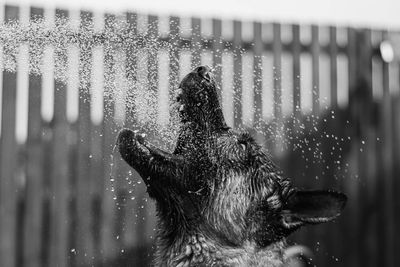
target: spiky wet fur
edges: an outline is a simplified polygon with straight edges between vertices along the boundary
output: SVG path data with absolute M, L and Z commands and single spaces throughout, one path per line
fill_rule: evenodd
M 182 123 L 174 152 L 170 154 L 155 147 L 142 138 L 140 134 L 127 129 L 121 130 L 118 141 L 120 152 L 125 161 L 138 171 L 147 185 L 149 195 L 156 200 L 158 220 L 156 248 L 154 266 L 282 266 L 283 262 L 282 250 L 285 244 L 284 238 L 303 223 L 291 224 L 290 220 L 286 223 L 284 206 L 295 190 L 288 179 L 282 177 L 263 148 L 257 144 L 248 133 L 239 133 L 227 127 L 219 104 L 214 80 L 205 74 L 206 69 L 199 67 L 184 78 L 180 86 L 181 90 L 177 100 L 181 106 L 180 113 Z

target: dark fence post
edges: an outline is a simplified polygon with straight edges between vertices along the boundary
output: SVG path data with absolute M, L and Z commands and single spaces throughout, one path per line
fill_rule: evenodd
M 233 57 L 234 62 L 233 71 L 233 106 L 234 124 L 234 128 L 237 129 L 242 126 L 242 77 L 242 53 L 241 49 L 242 45 L 242 23 L 239 21 L 233 21 L 233 33 L 234 31 L 233 40 Z
M 113 84 L 115 80 L 115 51 L 110 47 L 105 47 L 104 52 L 104 82 L 103 105 L 103 117 L 101 133 L 102 137 L 102 163 L 104 167 L 103 180 L 104 185 L 103 190 L 101 213 L 102 223 L 100 232 L 101 244 L 101 251 L 103 266 L 107 260 L 117 255 L 116 251 L 117 245 L 115 233 L 115 223 L 116 219 L 114 198 L 116 193 L 113 188 L 114 184 L 110 180 L 115 178 L 115 170 L 113 167 L 114 162 L 112 162 L 113 145 L 115 144 L 116 133 L 116 127 L 114 119 L 115 104 L 113 92 L 114 89 Z M 112 31 L 115 26 L 115 16 L 110 14 L 105 14 L 105 31 Z
M 52 141 L 51 177 L 50 186 L 51 190 L 50 197 L 50 223 L 49 266 L 67 266 L 69 233 L 68 232 L 70 221 L 68 213 L 69 207 L 69 193 L 70 184 L 68 172 L 70 167 L 68 163 L 68 152 L 69 154 L 68 139 L 69 127 L 66 116 L 67 104 L 67 83 L 64 76 L 67 69 L 67 51 L 66 46 L 55 48 L 54 53 L 55 70 L 54 93 L 54 115 L 52 123 L 53 128 Z M 56 18 L 65 19 L 68 17 L 68 12 L 64 10 L 56 9 Z M 56 21 L 56 23 L 64 23 L 61 21 Z
M 42 74 L 32 73 L 29 76 L 28 116 L 27 156 L 26 178 L 25 209 L 23 252 L 23 266 L 41 267 L 44 264 L 41 260 L 41 256 L 43 245 L 42 233 L 43 229 L 43 215 L 44 193 L 43 150 L 44 144 L 42 139 L 43 127 L 41 112 L 42 82 Z M 39 8 L 30 8 L 30 19 L 43 18 L 44 10 Z M 43 49 L 38 54 L 32 51 L 33 47 L 29 47 L 29 61 L 34 60 L 33 57 L 43 56 Z M 38 62 L 43 63 L 40 59 Z
M 254 60 L 253 65 L 254 95 L 253 93 L 254 100 L 253 127 L 255 128 L 257 137 L 258 137 L 258 141 L 263 142 L 262 135 L 258 133 L 262 128 L 263 117 L 262 112 L 263 114 L 262 99 L 263 88 L 262 77 L 262 55 L 264 47 L 262 37 L 262 24 L 257 22 L 253 24 L 254 32 L 254 53 L 253 58 Z
M 16 266 L 16 253 L 17 249 L 16 244 L 17 222 L 17 194 L 18 190 L 16 182 L 16 171 L 17 153 L 15 129 L 16 121 L 16 115 L 15 111 L 16 105 L 17 77 L 17 72 L 3 71 L 2 98 L 2 108 L 0 150 L 0 229 L 0 266 L 12 267 Z M 5 6 L 5 13 L 4 22 L 14 22 L 19 20 L 19 8 L 14 6 Z
M 192 18 L 191 22 L 192 28 L 192 35 L 191 39 L 192 45 L 191 50 L 192 48 L 191 69 L 193 69 L 201 64 L 201 54 L 202 48 L 201 23 L 201 19 L 197 18 Z M 179 54 L 179 47 L 178 47 L 173 46 L 176 48 L 174 52 L 174 53 Z
M 79 225 L 74 233 L 75 237 L 77 256 L 76 258 L 79 265 L 83 264 L 94 265 L 94 244 L 92 226 L 98 222 L 93 220 L 92 203 L 93 205 L 93 192 L 91 185 L 90 167 L 91 163 L 90 159 L 91 121 L 90 116 L 91 110 L 90 106 L 91 100 L 91 84 L 90 80 L 92 71 L 92 48 L 84 43 L 79 47 L 79 88 L 77 131 L 77 164 L 76 187 L 73 191 L 77 192 L 76 199 L 77 225 Z M 84 29 L 89 30 L 90 26 L 93 22 L 93 13 L 80 11 L 80 30 Z
M 213 47 L 212 45 L 213 53 L 213 65 L 215 76 L 216 82 L 218 87 L 221 88 L 222 82 L 222 54 L 223 50 L 222 29 L 222 24 L 221 20 L 217 19 L 213 19 L 212 21 L 213 33 Z M 221 90 L 218 90 L 219 96 L 220 101 L 221 99 Z
M 382 160 L 381 171 L 379 174 L 383 176 L 380 178 L 380 183 L 383 183 L 383 194 L 377 194 L 381 197 L 381 201 L 384 203 L 383 208 L 383 215 L 384 221 L 378 224 L 381 230 L 382 228 L 383 242 L 381 245 L 384 249 L 380 263 L 384 266 L 394 266 L 394 258 L 398 252 L 394 252 L 394 241 L 396 237 L 394 231 L 395 227 L 394 222 L 394 215 L 396 211 L 394 209 L 394 203 L 393 180 L 400 177 L 393 177 L 393 168 L 394 164 L 398 164 L 393 161 L 393 146 L 392 137 L 393 133 L 392 116 L 396 115 L 392 113 L 392 104 L 389 83 L 389 64 L 383 60 L 380 55 L 380 60 L 382 60 L 382 77 L 383 97 L 380 109 L 380 121 L 381 139 L 382 139 L 381 146 L 380 157 Z M 383 42 L 387 37 L 388 32 L 384 31 L 380 33 Z

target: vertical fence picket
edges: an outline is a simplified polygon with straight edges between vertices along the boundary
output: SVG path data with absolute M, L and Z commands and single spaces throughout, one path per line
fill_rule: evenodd
M 311 52 L 312 60 L 312 115 L 313 113 L 314 118 L 319 115 L 320 111 L 319 96 L 319 85 L 320 87 L 319 78 L 319 56 L 320 52 L 319 35 L 319 27 L 315 25 L 312 25 L 312 30 L 311 28 L 312 34 Z
M 131 172 L 130 167 L 124 162 L 120 165 L 121 171 L 125 176 L 131 173 L 135 173 L 133 175 L 129 175 L 128 178 L 129 179 L 127 191 L 126 207 L 124 231 L 124 247 L 133 247 L 135 250 L 139 244 L 136 231 L 137 218 L 134 216 L 137 211 L 136 202 L 132 199 L 136 191 L 133 190 L 133 182 L 140 178 L 135 172 Z M 125 107 L 125 127 L 131 127 L 136 125 L 136 108 L 133 102 L 133 88 L 131 88 L 137 80 L 137 66 L 138 66 L 136 49 L 132 41 L 127 45 L 127 50 L 125 56 L 125 68 L 128 85 L 127 100 Z M 137 14 L 129 11 L 126 15 L 126 21 L 128 25 L 130 37 L 137 38 Z M 138 265 L 137 261 L 132 263 Z
M 71 167 L 68 163 L 68 139 L 69 127 L 66 116 L 67 102 L 67 85 L 64 80 L 56 78 L 54 82 L 54 112 L 53 123 L 52 146 L 51 180 L 50 207 L 51 216 L 50 227 L 51 234 L 49 248 L 50 248 L 49 261 L 49 266 L 66 266 L 68 254 L 68 250 L 67 241 L 69 236 L 68 231 L 69 218 L 68 214 L 69 202 L 69 183 L 68 168 Z M 62 75 L 67 65 L 67 52 L 66 47 L 59 47 L 55 49 L 54 60 L 56 67 L 55 73 Z M 68 18 L 68 12 L 64 10 L 56 9 L 56 17 L 61 18 Z
M 300 118 L 301 106 L 301 89 L 300 56 L 301 52 L 300 33 L 300 25 L 293 25 L 292 28 L 293 41 L 292 42 L 293 67 L 293 106 L 292 108 L 294 116 L 295 122 L 295 126 Z
M 359 209 L 359 213 L 361 218 L 367 222 L 357 229 L 357 233 L 359 241 L 359 250 L 360 255 L 371 255 L 367 258 L 361 257 L 358 261 L 359 266 L 375 266 L 379 265 L 377 259 L 377 254 L 373 252 L 378 250 L 376 242 L 377 238 L 377 218 L 376 213 L 371 211 L 368 207 L 375 207 L 378 200 L 376 192 L 377 184 L 377 144 L 375 140 L 377 139 L 377 133 L 376 124 L 372 118 L 376 116 L 375 111 L 372 93 L 372 61 L 373 59 L 371 43 L 371 30 L 364 30 L 359 37 L 359 43 L 363 43 L 359 50 L 359 73 L 360 78 L 355 93 L 358 99 L 354 106 L 358 107 L 359 116 L 358 120 L 361 143 L 360 151 L 358 157 L 359 175 L 361 184 L 358 197 Z M 363 234 L 366 232 L 370 233 L 367 235 Z M 360 95 L 361 91 L 365 95 Z
M 400 210 L 400 198 L 398 194 L 396 194 L 396 190 L 400 187 L 400 167 L 398 163 L 400 162 L 400 139 L 399 141 L 400 133 L 400 121 L 397 116 L 392 116 L 393 132 L 392 138 L 393 144 L 393 160 L 394 164 L 393 175 L 393 188 L 391 189 L 394 195 L 393 204 L 394 204 L 392 212 L 394 213 L 394 221 L 395 225 L 400 225 L 400 215 L 398 211 Z M 400 114 L 400 96 L 395 96 L 392 102 L 392 114 Z M 393 248 L 394 253 L 400 250 L 400 240 L 397 238 L 395 238 L 394 241 L 395 242 Z M 394 257 L 394 266 L 400 266 L 400 261 L 399 257 Z M 395 227 L 394 237 L 398 237 L 400 233 L 399 227 Z
M 129 85 L 133 85 L 137 80 L 137 68 L 138 66 L 136 48 L 133 42 L 127 43 L 126 59 L 126 75 Z M 135 107 L 132 100 L 134 96 L 132 95 L 133 91 L 128 91 L 127 100 L 130 102 L 126 104 L 126 108 L 125 115 L 126 113 L 125 122 L 126 126 L 134 125 L 135 119 Z M 137 13 L 127 12 L 126 15 L 127 25 L 128 23 L 129 34 L 134 41 L 138 34 L 137 27 Z
M 180 34 L 180 21 L 179 17 L 170 17 L 169 24 L 169 33 L 171 40 L 171 46 L 169 50 L 169 70 L 168 74 L 169 80 L 169 106 L 173 105 L 173 103 L 176 103 L 177 90 L 179 85 L 179 71 L 180 73 L 179 64 L 180 59 L 179 44 L 181 39 Z M 201 21 L 198 19 L 192 19 L 192 34 L 191 38 L 192 44 L 192 49 L 191 61 L 192 69 L 196 66 L 200 65 L 201 57 L 201 34 L 200 30 Z M 170 113 L 177 112 L 177 109 L 170 109 Z M 174 116 L 170 116 L 170 120 L 174 119 Z M 176 121 L 169 121 L 171 123 L 176 123 Z
M 280 155 L 282 154 L 281 150 L 283 141 L 280 135 L 282 130 L 283 125 L 282 110 L 282 49 L 281 28 L 280 24 L 274 23 L 273 26 L 273 42 L 272 46 L 273 58 L 273 75 L 274 97 L 274 125 L 273 136 L 276 142 L 274 142 L 273 148 L 276 155 Z
M 115 232 L 117 257 L 122 261 L 126 257 L 125 250 L 125 246 L 127 242 L 126 234 L 127 218 L 127 206 L 128 198 L 127 181 L 128 175 L 126 163 L 122 159 L 119 154 L 114 140 L 113 157 L 112 165 L 115 170 L 114 175 L 115 175 L 114 190 L 115 194 L 114 198 L 116 203 L 115 209 L 116 215 L 114 224 Z M 117 47 L 114 53 L 116 57 L 115 74 L 115 81 L 113 84 L 113 90 L 115 110 L 114 119 L 116 125 L 115 134 L 118 130 L 125 122 L 120 111 L 118 113 L 117 109 L 123 104 L 125 113 L 128 105 L 130 104 L 125 101 L 121 101 L 120 97 L 126 97 L 127 93 L 126 91 L 127 87 L 127 65 L 128 63 L 126 58 L 127 52 Z M 126 21 L 126 17 L 117 16 L 117 24 L 122 20 Z M 114 138 L 118 138 L 116 134 Z
M 202 48 L 201 29 L 201 19 L 197 18 L 192 18 L 191 22 L 192 24 L 192 37 L 191 35 L 192 48 L 191 46 L 192 52 L 191 65 L 191 69 L 193 69 L 201 64 L 201 52 Z
M 78 226 L 75 233 L 76 237 L 77 262 L 80 264 L 94 265 L 93 238 L 92 231 L 93 217 L 92 208 L 93 199 L 90 176 L 90 166 L 91 162 L 89 157 L 91 152 L 90 147 L 91 134 L 90 103 L 91 102 L 90 91 L 91 84 L 90 83 L 92 60 L 92 48 L 85 43 L 81 43 L 79 51 L 79 97 L 78 104 L 77 139 L 77 166 L 76 193 L 77 222 Z M 89 29 L 89 25 L 93 23 L 93 13 L 81 11 L 80 16 L 80 30 Z
M 92 210 L 93 216 L 93 221 L 91 230 L 93 234 L 94 250 L 94 254 L 95 266 L 101 266 L 103 257 L 102 253 L 101 232 L 103 225 L 102 207 L 104 190 L 104 164 L 102 158 L 102 125 L 96 125 L 92 124 L 91 131 L 91 151 L 92 159 L 91 157 L 90 179 L 92 183 L 91 186 L 93 194 Z
M 311 44 L 310 48 L 311 58 L 311 80 L 312 108 L 312 112 L 309 123 L 310 127 L 314 127 L 317 125 L 320 111 L 319 106 L 319 58 L 320 54 L 319 33 L 319 27 L 315 25 L 311 25 Z M 312 164 L 306 172 L 307 174 L 305 178 L 304 185 L 308 188 L 313 188 L 314 184 L 315 178 L 319 176 L 320 170 L 318 167 L 320 165 L 315 163 L 317 158 L 316 151 L 318 147 L 319 137 L 314 133 L 310 136 L 312 143 L 311 145 L 312 149 L 307 152 L 307 158 L 311 160 Z M 308 229 L 308 244 L 315 254 L 315 246 L 319 241 L 317 237 L 318 229 L 314 228 Z
M 178 89 L 179 81 L 179 53 L 180 31 L 180 19 L 177 17 L 171 17 L 169 21 L 171 42 L 171 48 L 169 51 L 169 88 L 170 92 L 169 96 L 170 104 L 174 101 L 174 90 Z M 199 65 L 200 57 L 200 50 L 201 40 L 199 40 L 200 36 L 200 33 L 196 31 L 200 30 L 200 21 L 193 19 L 192 22 L 196 28 L 193 28 L 192 37 L 192 41 L 194 44 L 194 49 L 192 53 L 192 68 L 197 65 Z
M 39 267 L 43 266 L 41 259 L 42 238 L 43 224 L 42 218 L 43 214 L 44 181 L 43 176 L 43 154 L 42 129 L 41 104 L 42 78 L 41 74 L 29 74 L 28 117 L 27 152 L 26 182 L 25 205 L 24 239 L 23 246 L 23 266 Z M 37 8 L 30 8 L 30 19 L 43 18 L 44 10 Z M 38 56 L 33 54 L 30 47 L 29 57 Z M 43 51 L 38 52 L 43 54 Z
M 337 102 L 337 45 L 336 34 L 337 30 L 336 27 L 330 27 L 326 30 L 329 32 L 329 58 L 330 66 L 329 70 L 330 76 L 330 108 L 331 114 L 326 115 L 328 121 L 325 124 L 334 136 L 331 135 L 331 138 L 327 138 L 324 143 L 326 145 L 325 149 L 325 158 L 324 169 L 325 175 L 323 183 L 325 188 L 337 188 L 337 179 L 336 174 L 337 170 L 335 163 L 339 152 L 335 145 L 335 138 L 338 138 L 339 132 L 338 130 L 343 122 L 339 120 L 339 112 Z M 331 231 L 327 232 L 327 235 L 329 242 L 325 242 L 328 253 L 335 255 L 332 257 L 338 257 L 337 251 L 340 245 L 338 236 L 336 233 L 339 224 L 329 225 Z M 332 115 L 337 117 L 336 119 L 332 119 Z
M 329 44 L 330 67 L 330 76 L 331 94 L 330 99 L 331 97 L 331 108 L 334 109 L 337 107 L 337 93 L 338 95 L 337 88 L 337 55 L 338 57 L 337 48 L 337 28 L 335 27 L 329 27 L 329 39 L 330 37 Z
M 150 235 L 153 231 L 155 220 L 154 216 L 149 216 L 153 211 L 152 209 L 153 205 L 148 200 L 146 192 L 143 192 L 143 196 L 138 203 L 138 208 L 142 209 L 144 213 L 143 217 L 141 219 L 141 223 L 143 231 L 141 236 L 144 244 L 150 244 Z M 155 47 L 148 54 L 148 63 L 147 67 L 149 90 L 154 93 L 157 97 L 159 96 L 158 87 L 159 78 L 158 71 L 158 56 L 159 48 L 157 44 L 154 44 Z M 159 18 L 151 14 L 148 18 L 148 31 L 147 36 L 149 40 L 156 40 L 158 35 L 159 29 Z M 156 132 L 151 132 L 150 135 L 152 137 L 157 137 Z M 156 100 L 159 102 L 159 99 Z
M 359 148 L 356 144 L 351 147 L 351 153 L 349 157 L 350 164 L 350 173 L 353 177 L 352 177 L 346 181 L 346 191 L 350 197 L 344 215 L 349 217 L 346 231 L 349 235 L 348 242 L 349 242 L 349 246 L 355 248 L 352 252 L 348 251 L 346 254 L 347 262 L 350 266 L 357 266 L 357 262 L 360 255 L 359 252 L 360 249 L 357 240 L 357 228 L 359 203 L 358 202 L 358 182 L 354 179 L 354 173 L 357 173 L 358 169 L 358 163 L 357 159 Z M 348 73 L 349 81 L 349 105 L 354 107 L 350 111 L 351 121 L 355 120 L 357 117 L 357 111 L 355 107 L 355 99 L 354 95 L 356 90 L 358 70 L 357 57 L 357 49 L 358 41 L 356 29 L 350 28 L 348 30 L 348 40 L 347 55 L 349 63 L 349 75 Z M 357 134 L 354 128 L 350 134 L 351 139 L 357 139 Z
M 374 82 L 374 90 L 378 90 L 382 92 L 382 98 L 378 108 L 378 119 L 376 127 L 377 127 L 377 135 L 380 140 L 377 145 L 377 160 L 379 181 L 376 185 L 376 193 L 378 200 L 383 202 L 387 200 L 385 189 L 389 180 L 388 176 L 389 172 L 385 169 L 388 165 L 387 160 L 389 156 L 385 154 L 389 144 L 386 135 L 387 123 L 385 116 L 390 107 L 389 98 L 389 92 L 384 83 L 383 72 L 385 67 L 380 58 L 376 59 L 375 60 L 382 64 L 382 68 L 374 68 L 374 77 L 382 76 L 382 80 Z M 387 220 L 386 216 L 391 216 L 386 214 L 387 210 L 386 207 L 377 206 L 377 225 L 376 223 L 377 231 L 377 253 L 379 256 L 379 264 L 383 266 L 388 266 L 389 259 L 385 257 L 388 249 L 386 241 L 386 227 Z M 382 41 L 382 37 L 379 32 L 373 31 L 374 34 L 378 42 Z M 381 226 L 385 224 L 385 228 Z
M 290 129 L 288 134 L 293 136 L 291 137 L 289 145 L 289 151 L 295 151 L 296 142 L 294 138 L 296 134 L 301 134 L 299 130 L 301 121 L 301 102 L 300 104 L 301 96 L 300 63 L 301 44 L 300 41 L 300 25 L 292 25 L 291 29 L 292 33 L 292 42 L 291 53 L 293 57 L 292 74 L 293 88 L 292 111 L 292 117 L 290 118 L 289 125 Z M 288 155 L 287 165 L 288 163 L 287 174 L 288 176 L 294 179 L 300 179 L 299 174 L 303 174 L 303 168 L 304 164 L 301 164 L 301 157 L 299 157 L 299 153 L 292 153 Z M 306 237 L 304 229 L 303 231 L 300 231 L 296 234 L 300 242 L 306 242 Z
M 254 67 L 253 65 L 254 71 L 254 95 L 253 93 L 254 98 L 253 105 L 254 109 L 253 122 L 254 122 L 253 127 L 258 131 L 262 128 L 262 116 L 263 112 L 262 103 L 262 93 L 263 89 L 262 82 L 262 54 L 263 50 L 262 31 L 262 24 L 257 22 L 253 25 L 254 31 Z M 258 140 L 262 142 L 264 140 Z
M 15 111 L 16 105 L 17 73 L 3 71 L 2 96 L 2 107 L 0 153 L 0 216 L 1 220 L 0 227 L 0 266 L 7 266 L 14 267 L 16 263 L 16 234 L 17 230 L 16 226 L 17 210 L 17 199 L 16 195 L 17 190 L 15 177 L 17 157 L 15 129 L 16 119 Z M 5 12 L 4 21 L 9 22 L 18 21 L 19 15 L 19 8 L 14 6 L 5 6 Z
M 148 74 L 149 90 L 151 90 L 155 92 L 157 92 L 158 82 L 158 68 L 157 70 L 158 62 L 157 53 L 158 48 L 156 43 L 153 43 L 154 47 L 150 52 L 149 50 L 148 59 Z M 157 39 L 158 31 L 158 17 L 151 14 L 148 18 L 148 31 L 147 35 L 149 42 L 153 42 L 151 41 Z
M 384 266 L 394 266 L 394 259 L 395 255 L 393 250 L 394 244 L 394 227 L 395 229 L 394 220 L 394 208 L 393 201 L 394 197 L 392 189 L 393 187 L 393 166 L 394 162 L 392 157 L 393 153 L 392 151 L 393 147 L 392 140 L 393 127 L 391 118 L 394 114 L 390 113 L 392 109 L 391 104 L 391 98 L 389 84 L 389 64 L 383 60 L 382 61 L 383 97 L 381 105 L 381 118 L 382 142 L 382 169 L 383 181 L 380 181 L 384 184 L 383 188 L 384 192 L 383 196 L 385 225 L 383 234 L 384 236 L 384 244 L 381 245 L 386 249 L 382 257 L 384 260 L 380 263 Z M 382 40 L 387 40 L 387 30 L 382 33 Z
M 100 110 L 99 107 L 105 102 L 99 94 L 104 92 L 104 69 L 102 66 L 104 62 L 104 51 L 103 47 L 93 47 L 93 55 L 91 78 L 91 111 L 93 111 L 90 117 L 91 128 L 90 126 L 91 136 L 90 145 L 91 149 L 90 174 L 91 185 L 93 196 L 92 210 L 93 214 L 93 221 L 92 228 L 95 256 L 95 266 L 103 266 L 104 257 L 103 250 L 103 230 L 105 217 L 103 214 L 103 208 L 107 199 L 108 193 L 106 189 L 107 184 L 105 176 L 107 167 L 103 157 L 104 145 L 103 119 L 99 122 L 99 118 L 95 116 L 104 116 L 104 110 Z M 95 29 L 100 22 L 97 19 L 93 19 Z M 99 101 L 95 101 L 96 97 L 100 99 L 103 103 Z
M 215 78 L 218 88 L 222 88 L 222 54 L 223 50 L 222 29 L 222 24 L 221 20 L 217 19 L 213 19 L 212 21 L 213 33 L 213 48 L 212 46 L 213 52 L 213 66 L 214 70 Z M 219 98 L 221 101 L 221 90 L 218 90 Z
M 234 59 L 233 74 L 233 102 L 234 128 L 240 128 L 242 125 L 242 53 L 241 49 L 242 45 L 242 23 L 239 21 L 234 21 L 233 30 L 234 33 L 233 38 L 233 55 Z
M 104 183 L 104 187 L 101 212 L 102 212 L 101 241 L 101 251 L 103 265 L 106 260 L 116 255 L 116 251 L 117 245 L 115 233 L 116 209 L 114 198 L 115 196 L 113 179 L 115 179 L 115 170 L 113 167 L 113 146 L 115 142 L 115 136 L 116 126 L 114 120 L 115 103 L 113 93 L 113 84 L 115 80 L 115 51 L 110 47 L 106 47 L 104 54 L 104 78 L 103 109 L 102 134 L 100 134 L 102 137 L 102 160 L 104 168 L 103 179 Z M 115 26 L 115 16 L 110 14 L 105 14 L 105 31 L 111 31 Z

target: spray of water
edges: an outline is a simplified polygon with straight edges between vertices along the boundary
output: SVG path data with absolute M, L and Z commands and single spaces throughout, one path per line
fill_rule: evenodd
M 156 34 L 138 34 L 126 20 L 117 19 L 107 20 L 103 29 L 98 30 L 90 18 L 81 17 L 79 28 L 75 22 L 65 18 L 58 18 L 51 24 L 40 18 L 30 20 L 28 24 L 20 24 L 16 22 L 12 22 L 0 25 L 0 44 L 3 48 L 1 70 L 16 72 L 19 49 L 22 45 L 28 45 L 29 51 L 29 73 L 39 75 L 53 70 L 55 79 L 62 82 L 68 82 L 68 50 L 79 48 L 79 90 L 86 90 L 89 94 L 93 70 L 89 65 L 96 61 L 102 62 L 104 73 L 103 80 L 104 116 L 119 114 L 120 120 L 129 123 L 128 127 L 139 127 L 146 132 L 157 133 L 157 145 L 167 149 L 173 147 L 178 129 L 178 115 L 173 106 L 168 103 L 169 109 L 168 122 L 160 124 L 159 103 L 160 98 L 158 88 L 160 77 L 157 63 L 153 67 L 151 59 L 159 59 L 162 50 L 170 57 L 175 54 L 167 52 L 175 49 L 173 40 L 177 37 L 170 33 L 169 38 L 159 38 L 157 25 L 149 24 L 147 30 Z M 335 119 L 335 113 L 323 119 L 317 116 L 310 116 L 308 122 L 293 115 L 289 118 L 293 123 L 289 125 L 277 120 L 255 126 L 255 132 L 267 137 L 276 143 L 281 143 L 281 149 L 286 150 L 290 145 L 293 150 L 300 151 L 303 157 L 310 157 L 308 151 L 312 150 L 311 158 L 305 158 L 311 165 L 324 159 L 320 144 L 316 140 L 329 140 L 333 143 L 332 150 L 339 149 L 348 141 L 345 137 L 335 136 L 328 132 L 321 131 L 321 123 Z M 43 64 L 44 51 L 50 47 L 54 57 L 54 69 Z M 171 103 L 177 83 L 175 87 L 169 88 L 168 99 Z M 243 77 L 243 91 L 250 90 L 244 81 L 253 79 Z M 102 51 L 100 59 L 93 56 L 96 49 Z M 236 49 L 227 53 L 247 53 L 242 49 Z M 180 60 L 172 59 L 168 64 L 181 64 Z M 247 110 L 243 117 L 251 117 L 251 112 Z M 249 66 L 243 66 L 245 70 L 253 66 L 251 61 Z M 169 74 L 167 79 L 177 79 Z M 181 31 L 177 31 L 175 35 L 180 35 Z M 254 74 L 250 70 L 250 77 Z M 305 127 L 306 122 L 310 125 Z
M 80 27 L 74 27 L 75 22 L 65 18 L 59 17 L 51 24 L 41 18 L 34 19 L 25 24 L 14 22 L 0 24 L 0 44 L 3 48 L 1 70 L 12 72 L 17 71 L 18 54 L 21 46 L 28 46 L 29 52 L 29 59 L 27 68 L 30 74 L 39 75 L 51 71 L 56 81 L 67 83 L 70 78 L 68 70 L 69 66 L 68 52 L 79 49 L 79 61 L 77 65 L 79 74 L 79 90 L 87 90 L 80 95 L 90 94 L 93 70 L 89 65 L 100 61 L 104 72 L 103 79 L 104 117 L 119 115 L 119 120 L 127 121 L 131 118 L 135 118 L 134 124 L 152 132 L 158 132 L 162 140 L 169 148 L 175 138 L 177 113 L 172 109 L 167 117 L 169 123 L 159 124 L 158 105 L 159 92 L 157 90 L 158 83 L 157 66 L 151 66 L 150 58 L 157 59 L 160 51 L 168 51 L 174 47 L 170 42 L 160 39 L 158 35 L 143 35 L 135 33 L 128 22 L 118 19 L 107 20 L 104 29 L 96 30 L 93 21 L 89 18 L 81 17 Z M 50 48 L 53 53 L 54 66 L 44 65 L 43 60 L 45 51 Z M 100 50 L 103 58 L 95 58 L 93 51 Z M 156 25 L 149 24 L 148 31 L 156 29 Z M 175 88 L 170 88 L 170 95 L 173 96 Z

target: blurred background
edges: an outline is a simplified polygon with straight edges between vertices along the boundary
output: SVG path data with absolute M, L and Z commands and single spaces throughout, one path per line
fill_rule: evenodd
M 232 128 L 249 130 L 271 154 L 276 162 L 297 187 L 312 189 L 333 189 L 345 192 L 349 199 L 344 213 L 334 222 L 302 229 L 289 238 L 289 243 L 306 245 L 313 253 L 311 266 L 400 266 L 400 234 L 397 226 L 400 222 L 400 134 L 400 36 L 399 3 L 393 0 L 373 1 L 278 1 L 274 4 L 255 1 L 153 1 L 66 1 L 25 0 L 0 2 L 0 119 L 0 266 L 149 266 L 152 256 L 156 223 L 155 208 L 140 177 L 121 160 L 114 146 L 117 132 L 123 127 L 144 129 L 152 142 L 168 150 L 173 147 L 177 128 L 175 111 L 170 104 L 179 80 L 194 67 L 204 63 L 212 66 L 221 90 L 220 96 L 227 122 Z

